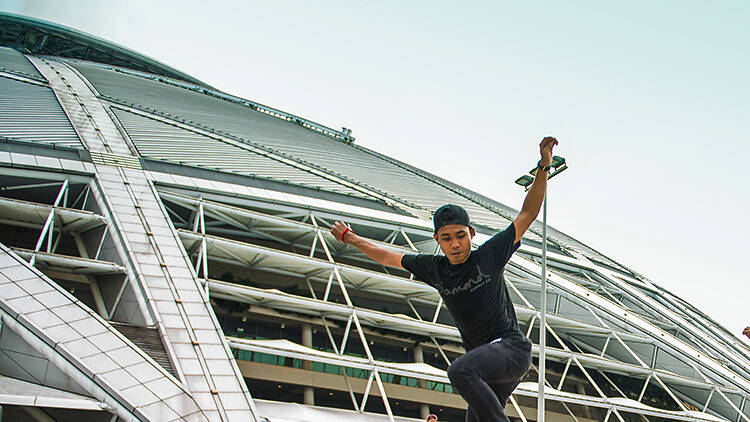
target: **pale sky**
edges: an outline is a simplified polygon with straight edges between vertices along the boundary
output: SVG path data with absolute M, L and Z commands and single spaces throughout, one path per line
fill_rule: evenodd
M 393 1 L 257 2 L 48 0 L 26 1 L 1 0 L 0 10 L 48 20 L 84 31 L 150 56 L 228 93 L 269 105 L 337 129 L 351 127 L 358 143 L 431 172 L 518 209 L 525 193 L 512 182 L 537 163 L 540 138 L 551 134 L 561 141 L 555 153 L 568 159 L 570 169 L 550 182 L 548 223 L 681 296 L 737 335 L 750 324 L 748 258 L 750 191 L 746 185 L 750 140 L 748 133 L 750 88 L 750 3 L 745 1 L 561 1 L 517 2 Z

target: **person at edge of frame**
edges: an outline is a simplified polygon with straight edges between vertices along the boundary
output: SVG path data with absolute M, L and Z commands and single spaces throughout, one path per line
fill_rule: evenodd
M 553 148 L 559 143 L 554 137 L 545 137 L 539 145 L 541 157 L 536 175 L 517 217 L 505 230 L 493 236 L 473 252 L 470 243 L 476 232 L 465 209 L 450 203 L 437 209 L 433 215 L 434 237 L 445 256 L 404 254 L 385 249 L 355 234 L 349 226 L 341 221 L 335 222 L 331 229 L 332 236 L 357 248 L 371 259 L 382 265 L 409 270 L 416 279 L 437 289 L 453 317 L 460 334 L 466 353 L 452 362 L 447 371 L 451 383 L 468 404 L 466 422 L 491 421 L 510 421 L 505 413 L 505 404 L 531 365 L 531 343 L 520 330 L 512 303 L 503 276 L 504 268 L 511 256 L 519 247 L 522 236 L 537 217 L 544 199 Z

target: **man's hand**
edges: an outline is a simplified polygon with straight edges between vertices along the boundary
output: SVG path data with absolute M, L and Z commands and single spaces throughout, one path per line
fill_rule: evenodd
M 347 233 L 347 234 L 351 232 L 351 228 L 346 224 L 342 221 L 336 221 L 332 226 L 330 231 L 331 233 L 337 240 L 346 242 L 344 238 L 342 241 L 342 234 L 343 234 L 345 230 L 349 229 Z
M 530 226 L 536 218 L 541 208 L 546 190 L 548 173 L 543 171 L 538 171 L 526 197 L 520 212 L 514 221 L 516 236 L 515 243 L 519 242 L 525 232 Z M 553 137 L 545 137 L 540 144 L 540 151 L 541 157 L 540 164 L 545 167 L 549 166 L 552 161 L 552 153 L 553 149 L 559 142 Z
M 748 327 L 743 330 L 743 334 L 747 336 L 749 339 L 750 337 L 750 327 Z
M 371 259 L 383 265 L 398 268 L 403 268 L 401 264 L 401 260 L 404 254 L 392 251 L 375 244 L 367 239 L 360 237 L 353 232 L 349 226 L 342 221 L 336 221 L 332 226 L 330 232 L 337 240 L 342 241 L 358 249 Z M 345 236 L 342 240 L 342 235 Z
M 546 167 L 550 165 L 552 161 L 553 151 L 553 147 L 559 143 L 554 137 L 545 137 L 540 144 L 541 164 Z

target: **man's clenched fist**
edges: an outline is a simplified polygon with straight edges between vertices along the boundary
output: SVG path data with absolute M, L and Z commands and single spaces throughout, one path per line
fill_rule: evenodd
M 550 165 L 552 161 L 553 151 L 554 146 L 558 145 L 558 141 L 553 137 L 544 137 L 540 144 L 541 164 L 546 167 Z

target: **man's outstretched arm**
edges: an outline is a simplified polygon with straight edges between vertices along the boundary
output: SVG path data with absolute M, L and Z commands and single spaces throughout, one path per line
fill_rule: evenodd
M 542 205 L 546 191 L 548 171 L 543 170 L 550 165 L 552 161 L 552 151 L 554 147 L 558 142 L 554 137 L 545 137 L 540 144 L 541 161 L 539 165 L 543 168 L 538 169 L 535 179 L 530 188 L 525 199 L 521 210 L 513 223 L 515 227 L 516 238 L 514 243 L 519 242 L 525 232 L 537 217 Z
M 358 249 L 371 259 L 385 266 L 399 268 L 403 268 L 401 264 L 401 260 L 404 254 L 391 251 L 381 247 L 355 234 L 346 224 L 341 221 L 336 221 L 331 228 L 332 235 L 337 239 L 353 246 Z

